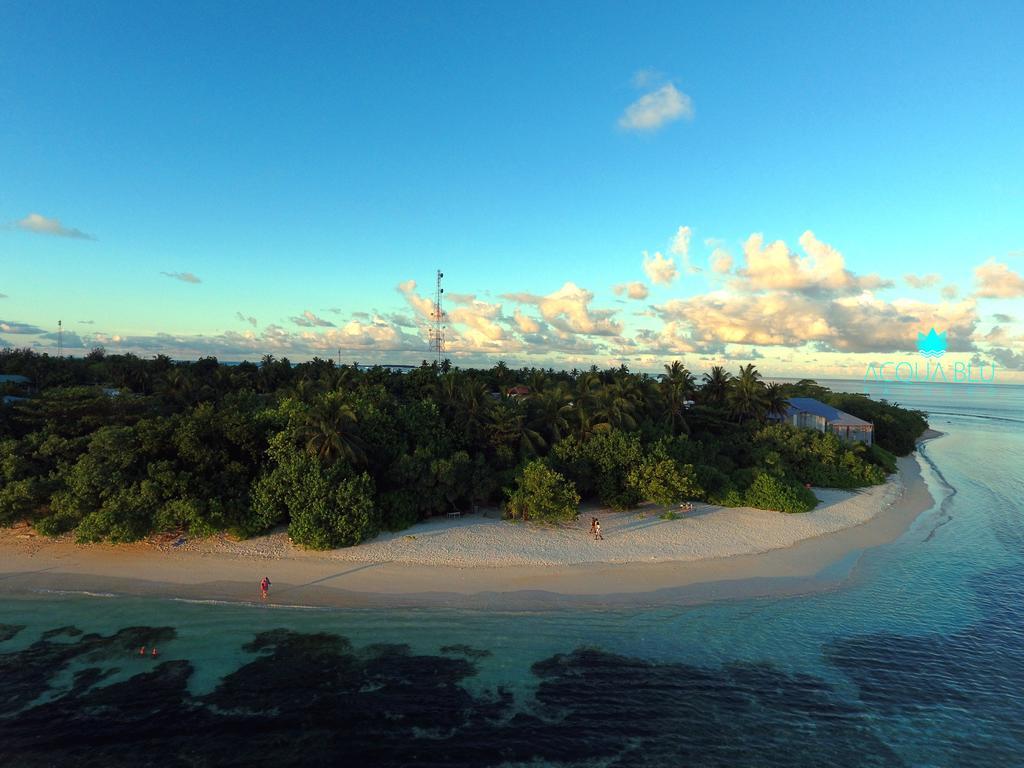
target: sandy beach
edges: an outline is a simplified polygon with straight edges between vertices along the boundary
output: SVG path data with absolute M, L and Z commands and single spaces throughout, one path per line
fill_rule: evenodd
M 662 508 L 650 506 L 624 513 L 584 508 L 577 523 L 556 526 L 502 521 L 495 510 L 465 517 L 428 520 L 400 533 L 386 533 L 360 546 L 326 552 L 310 552 L 293 546 L 284 531 L 238 542 L 222 536 L 181 542 L 167 537 L 128 545 L 78 545 L 68 538 L 46 539 L 24 526 L 0 530 L 0 594 L 76 591 L 203 600 L 250 601 L 257 597 L 259 578 L 268 574 L 273 582 L 270 605 L 350 606 L 439 604 L 493 608 L 556 605 L 586 602 L 690 601 L 735 595 L 766 594 L 826 587 L 849 570 L 851 555 L 897 538 L 933 502 L 914 455 L 900 459 L 899 470 L 885 484 L 854 492 L 814 489 L 821 502 L 810 514 L 791 514 L 699 504 L 676 520 L 661 519 Z M 596 542 L 589 532 L 591 515 L 601 518 L 604 539 Z

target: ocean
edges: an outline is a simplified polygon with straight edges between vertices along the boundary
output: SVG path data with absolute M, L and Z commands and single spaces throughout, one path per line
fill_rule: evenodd
M 538 611 L 426 609 L 311 609 L 193 602 L 65 593 L 0 595 L 0 766 L 362 766 L 1024 766 L 1024 467 L 1024 387 L 992 385 L 894 385 L 824 382 L 837 390 L 863 391 L 930 412 L 932 426 L 947 434 L 920 449 L 919 462 L 935 502 L 896 542 L 860 552 L 839 584 L 810 594 L 727 600 L 685 606 L 577 608 Z

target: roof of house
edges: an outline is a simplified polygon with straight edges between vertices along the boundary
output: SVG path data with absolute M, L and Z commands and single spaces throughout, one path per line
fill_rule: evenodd
M 0 374 L 0 383 L 4 383 L 25 384 L 30 383 L 31 380 L 27 377 L 13 374 Z
M 838 426 L 870 426 L 871 423 L 826 404 L 814 398 L 795 397 L 788 399 L 789 407 L 788 415 L 798 412 L 804 412 L 823 417 L 831 424 Z

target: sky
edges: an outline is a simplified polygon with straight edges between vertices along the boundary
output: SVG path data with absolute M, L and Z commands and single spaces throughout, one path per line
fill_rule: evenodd
M 650 372 L 677 358 L 695 371 L 753 363 L 770 376 L 861 378 L 872 363 L 917 359 L 917 333 L 946 332 L 946 363 L 996 364 L 1002 381 L 1024 381 L 1024 3 L 918 3 L 396 3 L 70 3 L 0 0 L 0 345 L 55 351 L 58 319 L 64 324 L 64 353 L 81 356 L 93 347 L 180 359 L 339 358 L 346 362 L 415 364 L 426 358 L 436 270 L 443 269 L 446 355 L 459 365 L 618 366 Z

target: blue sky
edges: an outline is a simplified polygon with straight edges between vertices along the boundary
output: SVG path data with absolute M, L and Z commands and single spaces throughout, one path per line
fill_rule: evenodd
M 676 357 L 696 368 L 753 361 L 770 374 L 857 375 L 868 361 L 907 356 L 918 330 L 949 329 L 951 354 L 1024 369 L 1024 60 L 1018 48 L 1024 10 L 1020 3 L 821 4 L 379 3 L 312 4 L 3 3 L 0 46 L 0 344 L 50 346 L 57 319 L 63 319 L 74 354 L 100 342 L 109 349 L 184 357 L 335 356 L 363 361 L 416 362 L 427 356 L 423 309 L 437 266 L 447 273 L 450 354 L 459 361 L 554 365 L 617 364 L 651 370 Z

